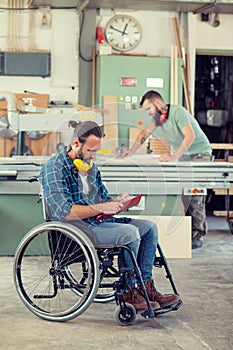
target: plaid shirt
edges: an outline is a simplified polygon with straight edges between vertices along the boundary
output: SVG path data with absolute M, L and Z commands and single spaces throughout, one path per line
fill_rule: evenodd
M 78 172 L 67 153 L 67 148 L 50 158 L 50 159 L 42 168 L 39 174 L 38 178 L 43 190 L 43 195 L 48 206 L 53 220 L 65 221 L 67 214 L 69 214 L 73 204 L 84 205 L 90 205 L 105 202 L 111 199 L 105 186 L 102 181 L 100 172 L 94 163 L 93 167 L 88 171 L 87 176 L 89 184 L 89 192 L 87 196 L 83 191 L 83 184 Z M 93 217 L 82 220 L 89 224 L 99 224 L 95 221 L 95 217 Z

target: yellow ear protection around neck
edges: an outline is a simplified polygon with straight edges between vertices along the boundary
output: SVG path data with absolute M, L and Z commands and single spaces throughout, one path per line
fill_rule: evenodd
M 86 162 L 78 158 L 74 160 L 73 163 L 78 171 L 87 172 L 92 168 L 93 164 L 92 158 L 90 161 L 90 164 L 89 164 Z

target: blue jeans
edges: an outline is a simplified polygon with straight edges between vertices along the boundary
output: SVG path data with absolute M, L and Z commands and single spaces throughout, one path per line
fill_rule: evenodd
M 92 226 L 91 229 L 94 234 L 99 244 L 102 244 L 118 246 L 126 245 L 132 250 L 134 254 L 141 271 L 144 282 L 146 282 L 152 278 L 152 272 L 158 240 L 158 230 L 156 225 L 152 221 L 140 219 L 131 219 L 128 223 L 124 223 L 105 221 L 96 226 Z M 129 253 L 125 250 L 124 253 L 125 267 L 133 268 L 133 263 Z M 134 285 L 137 282 L 134 276 L 130 276 L 128 282 L 130 286 Z

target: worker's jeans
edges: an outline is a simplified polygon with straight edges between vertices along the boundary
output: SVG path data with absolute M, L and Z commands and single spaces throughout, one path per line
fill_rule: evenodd
M 186 195 L 182 195 L 182 200 L 185 210 L 185 215 L 187 216 L 191 216 L 192 218 L 192 237 L 193 241 L 196 237 L 197 238 L 206 234 L 208 229 L 206 217 L 206 209 L 205 204 L 206 200 L 206 196 L 196 195 L 190 196 Z M 211 161 L 211 156 L 204 154 L 197 154 L 199 155 L 192 156 L 187 159 L 186 157 L 182 157 L 181 161 L 186 161 L 188 160 L 192 162 L 206 162 Z
M 157 226 L 151 221 L 147 220 L 133 219 L 131 220 L 126 217 L 126 223 L 122 222 L 115 222 L 115 218 L 111 218 L 101 223 L 97 226 L 92 226 L 92 231 L 95 235 L 99 244 L 112 244 L 115 246 L 127 245 L 133 252 L 140 268 L 143 280 L 146 282 L 152 278 L 152 272 L 158 240 L 158 233 Z M 132 268 L 133 264 L 130 254 L 125 249 L 124 254 L 124 261 L 125 267 Z M 133 285 L 137 282 L 132 274 L 130 274 L 128 282 L 129 286 Z M 120 266 L 122 263 L 120 260 Z

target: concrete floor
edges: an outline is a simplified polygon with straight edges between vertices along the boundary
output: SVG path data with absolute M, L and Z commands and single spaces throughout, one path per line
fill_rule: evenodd
M 113 315 L 114 315 L 115 304 L 97 304 L 93 303 L 85 313 L 71 321 L 64 323 L 55 323 L 41 320 L 28 311 L 20 300 L 15 290 L 12 275 L 12 257 L 0 257 L 1 284 L 0 291 L 0 350 L 6 350 L 34 350 L 76 349 L 80 350 L 128 349 L 140 350 L 145 347 L 149 349 L 178 350 L 228 350 L 233 349 L 233 269 L 233 237 L 224 221 L 216 221 L 210 225 L 210 231 L 206 237 L 203 248 L 193 251 L 193 259 L 173 259 L 168 261 L 178 290 L 183 300 L 184 304 L 178 311 L 159 316 L 153 319 L 147 320 L 138 315 L 135 324 L 129 327 L 121 327 L 116 325 Z M 158 289 L 162 292 L 170 292 L 170 285 L 164 277 L 164 270 L 155 269 L 155 277 Z

